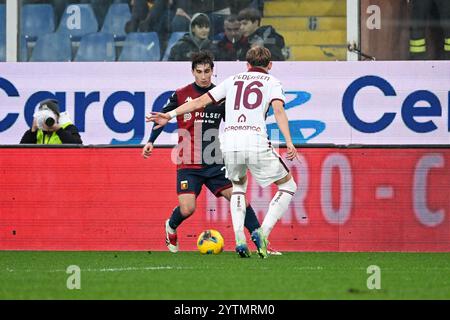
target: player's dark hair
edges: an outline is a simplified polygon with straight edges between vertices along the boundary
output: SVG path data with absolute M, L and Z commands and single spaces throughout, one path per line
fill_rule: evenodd
M 261 20 L 261 15 L 259 10 L 252 8 L 247 8 L 242 10 L 241 10 L 238 15 L 238 20 L 240 21 L 244 20 L 248 20 L 252 22 L 253 23 L 256 21 L 258 21 L 258 25 L 260 24 Z
M 267 67 L 269 64 L 271 60 L 271 55 L 270 50 L 264 47 L 256 46 L 248 50 L 246 54 L 246 59 L 249 64 L 253 67 Z
M 200 52 L 193 53 L 191 57 L 192 65 L 192 70 L 194 70 L 195 69 L 197 65 L 205 64 L 209 64 L 212 70 L 214 67 L 214 61 L 213 63 L 214 58 L 212 53 L 208 51 L 198 51 Z

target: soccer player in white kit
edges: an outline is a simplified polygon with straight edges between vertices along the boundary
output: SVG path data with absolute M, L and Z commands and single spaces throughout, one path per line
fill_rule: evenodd
M 267 137 L 265 119 L 270 105 L 273 107 L 276 121 L 286 141 L 287 153 L 287 160 L 293 160 L 298 154 L 292 142 L 288 124 L 288 120 L 284 108 L 285 98 L 280 81 L 268 73 L 272 66 L 270 50 L 263 47 L 253 47 L 246 53 L 248 71 L 230 77 L 217 86 L 198 98 L 188 102 L 168 113 L 154 113 L 146 118 L 158 124 L 155 128 L 165 125 L 172 117 L 203 108 L 210 103 L 225 99 L 225 125 L 220 138 L 221 147 L 228 178 L 233 183 L 233 192 L 230 202 L 230 207 L 236 240 L 236 250 L 242 258 L 250 256 L 244 231 L 244 223 L 246 207 L 245 195 L 247 190 L 247 168 L 261 187 L 266 187 L 273 183 L 277 184 L 278 190 L 271 202 L 261 227 L 253 232 L 251 236 L 256 245 L 261 258 L 267 258 L 268 237 L 274 226 L 287 210 L 297 186 L 288 169 L 280 157 L 273 149 Z

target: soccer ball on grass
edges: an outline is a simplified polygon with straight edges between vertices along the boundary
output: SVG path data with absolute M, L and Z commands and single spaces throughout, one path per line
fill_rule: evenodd
M 198 250 L 203 254 L 218 254 L 222 252 L 224 247 L 224 240 L 221 234 L 217 230 L 209 229 L 211 230 L 206 230 L 201 233 L 198 238 L 197 243 Z

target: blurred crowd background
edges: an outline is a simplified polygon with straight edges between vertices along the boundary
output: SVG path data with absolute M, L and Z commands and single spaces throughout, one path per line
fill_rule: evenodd
M 379 60 L 450 60 L 450 0 L 360 0 L 359 19 L 347 20 L 347 0 L 139 0 L 19 0 L 18 61 L 189 61 L 192 53 L 201 50 L 210 50 L 218 61 L 245 60 L 245 52 L 254 45 L 262 45 L 268 47 L 275 61 L 306 61 L 347 60 L 347 29 L 349 25 L 359 28 L 360 40 L 359 48 L 362 52 Z M 6 18 L 6 0 L 0 0 L 0 61 L 6 61 Z

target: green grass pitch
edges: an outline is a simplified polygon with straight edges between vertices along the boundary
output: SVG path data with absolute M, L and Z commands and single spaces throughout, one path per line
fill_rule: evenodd
M 196 252 L 181 252 L 174 254 L 167 252 L 29 252 L 1 251 L 0 256 L 0 299 L 157 299 L 186 300 L 254 299 L 258 300 L 273 299 L 441 299 L 450 299 L 450 253 L 315 253 L 287 252 L 280 256 L 272 256 L 264 260 L 255 254 L 249 259 L 241 259 L 235 253 L 225 252 L 219 255 L 201 255 Z M 81 289 L 69 290 L 66 285 L 69 276 L 66 268 L 71 265 L 79 266 Z M 372 274 L 367 272 L 367 268 L 373 264 L 380 268 L 381 289 L 368 289 L 367 280 Z

